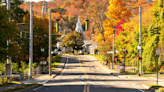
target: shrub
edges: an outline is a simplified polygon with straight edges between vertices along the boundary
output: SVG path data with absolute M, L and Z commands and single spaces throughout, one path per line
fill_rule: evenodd
M 18 71 L 18 63 L 12 63 L 12 70 L 14 71 Z
M 0 75 L 2 75 L 2 74 L 5 70 L 5 64 L 4 63 L 0 63 Z
M 27 66 L 26 62 L 23 61 L 19 62 L 21 63 L 21 68 L 19 68 L 19 72 L 24 72 L 27 68 L 28 70 L 28 64 Z

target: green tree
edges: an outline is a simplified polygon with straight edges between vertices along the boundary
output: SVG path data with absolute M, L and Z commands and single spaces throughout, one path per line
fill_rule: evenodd
M 7 40 L 11 39 L 11 42 L 13 43 L 9 44 L 9 50 L 15 49 L 12 47 L 12 44 L 16 44 L 16 42 L 14 42 L 17 36 L 17 31 L 18 31 L 14 22 L 12 21 L 8 21 L 8 19 L 9 15 L 8 15 L 7 11 L 4 6 L 0 6 L 0 39 L 1 37 L 0 42 L 0 48 L 1 46 L 0 50 L 1 54 L 0 57 L 0 61 L 5 62 L 7 54 L 8 54 L 10 57 L 12 53 L 10 52 L 7 53 L 7 47 L 6 43 L 7 45 Z
M 61 46 L 68 48 L 72 48 L 74 50 L 81 50 L 82 48 L 83 43 L 84 45 L 83 38 L 84 40 L 83 35 L 83 34 L 75 31 L 74 33 L 68 33 L 67 35 L 63 40 L 63 42 Z

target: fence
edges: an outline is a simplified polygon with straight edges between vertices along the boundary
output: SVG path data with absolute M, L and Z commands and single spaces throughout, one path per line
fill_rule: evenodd
M 3 83 L 7 83 L 13 80 L 19 80 L 17 81 L 21 80 L 25 80 L 29 78 L 29 69 L 26 70 L 26 71 L 18 73 L 17 71 L 13 71 L 14 74 L 10 75 L 0 75 L 0 84 Z M 38 75 L 41 74 L 42 74 L 42 72 L 43 68 L 39 66 L 37 68 L 33 68 L 32 71 L 32 75 L 33 77 Z M 45 67 L 45 72 L 48 72 L 48 67 Z
M 29 70 L 27 70 L 23 72 L 20 72 L 20 78 L 19 76 L 18 80 L 24 80 L 28 79 L 29 75 L 28 77 L 29 73 Z M 42 69 L 43 71 L 42 67 L 36 67 L 38 68 L 33 68 L 32 71 L 32 76 L 36 76 L 40 74 L 42 74 Z

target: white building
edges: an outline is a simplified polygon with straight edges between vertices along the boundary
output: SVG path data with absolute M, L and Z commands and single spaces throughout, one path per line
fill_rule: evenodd
M 82 33 L 84 36 L 84 32 L 83 29 L 81 25 L 80 18 L 80 16 L 78 16 L 78 23 L 77 21 L 75 31 Z

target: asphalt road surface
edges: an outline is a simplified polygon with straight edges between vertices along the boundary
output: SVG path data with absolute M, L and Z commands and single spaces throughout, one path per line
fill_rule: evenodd
M 68 55 L 66 65 L 62 72 L 62 73 L 52 80 L 50 80 L 42 86 L 32 90 L 34 91 L 32 92 L 150 92 L 152 91 L 143 88 L 141 84 L 146 83 L 150 83 L 155 81 L 153 80 L 152 80 L 144 78 L 137 79 L 131 78 L 120 78 L 116 76 L 111 76 L 113 75 L 109 74 L 95 66 L 95 65 L 93 62 L 91 57 L 90 56 L 82 55 Z

